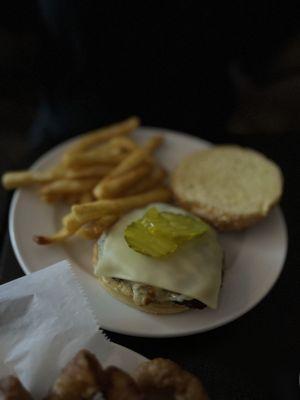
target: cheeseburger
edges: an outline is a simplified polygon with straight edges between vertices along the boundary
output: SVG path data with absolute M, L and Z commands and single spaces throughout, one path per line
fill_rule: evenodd
M 104 234 L 100 238 L 95 246 L 94 261 L 94 272 L 100 283 L 113 297 L 131 306 L 146 312 L 158 314 L 170 314 L 182 312 L 194 308 L 203 308 L 207 306 L 213 309 L 217 308 L 218 300 L 222 277 L 223 253 L 214 230 L 200 219 L 182 209 L 165 204 L 157 203 L 133 211 L 124 216 Z

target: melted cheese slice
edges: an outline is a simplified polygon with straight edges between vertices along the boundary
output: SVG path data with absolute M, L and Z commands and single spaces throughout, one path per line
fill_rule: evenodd
M 164 204 L 156 203 L 142 209 L 134 210 L 119 220 L 110 230 L 107 235 L 102 237 L 99 242 L 99 256 L 95 271 L 95 276 L 113 277 L 142 283 L 172 291 L 198 300 L 212 308 L 217 307 L 222 275 L 223 253 L 217 239 L 216 233 L 211 228 L 201 236 L 188 242 L 174 253 L 164 259 L 156 259 L 139 253 L 130 248 L 125 241 L 124 232 L 127 226 L 132 222 L 143 217 L 148 207 L 155 207 L 160 211 L 166 211 L 181 214 L 189 214 L 184 210 Z

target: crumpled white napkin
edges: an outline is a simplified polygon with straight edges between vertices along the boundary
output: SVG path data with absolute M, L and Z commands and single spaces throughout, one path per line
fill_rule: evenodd
M 63 367 L 80 349 L 85 348 L 91 350 L 104 365 L 108 358 L 114 359 L 113 351 L 117 348 L 114 344 L 108 341 L 99 329 L 99 324 L 96 320 L 74 273 L 67 260 L 54 265 L 6 284 L 0 286 L 0 378 L 9 374 L 16 374 L 24 385 L 35 397 L 40 398 L 45 395 Z

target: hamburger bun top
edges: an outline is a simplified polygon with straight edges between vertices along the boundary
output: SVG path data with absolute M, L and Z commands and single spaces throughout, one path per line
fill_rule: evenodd
M 176 199 L 180 205 L 206 220 L 219 230 L 239 230 L 252 225 L 267 215 L 272 207 L 278 202 L 282 194 L 283 180 L 280 168 L 273 162 L 260 153 L 254 150 L 233 145 L 222 145 L 198 151 L 184 159 L 175 170 L 172 177 L 171 185 Z

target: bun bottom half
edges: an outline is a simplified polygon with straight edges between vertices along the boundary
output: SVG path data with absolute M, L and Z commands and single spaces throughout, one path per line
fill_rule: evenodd
M 190 310 L 188 307 L 170 302 L 162 303 L 151 303 L 147 305 L 137 305 L 134 303 L 132 295 L 129 293 L 124 293 L 124 291 L 121 291 L 119 287 L 118 282 L 111 278 L 97 277 L 97 279 L 100 284 L 111 296 L 120 301 L 128 305 L 141 311 L 146 312 L 152 314 L 174 314 L 179 313 Z

